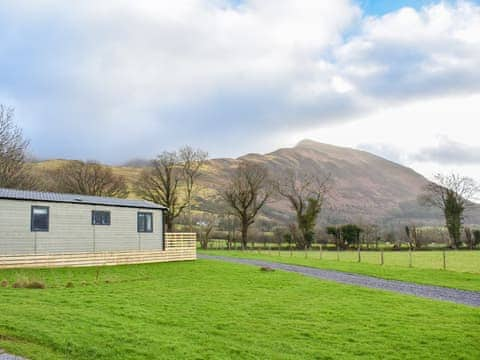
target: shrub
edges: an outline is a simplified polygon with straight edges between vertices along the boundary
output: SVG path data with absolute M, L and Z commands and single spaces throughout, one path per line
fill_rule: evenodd
M 26 288 L 31 289 L 45 289 L 45 283 L 41 281 L 34 281 L 36 280 L 28 282 L 27 281 Z
M 14 288 L 25 288 L 26 286 L 26 282 L 28 282 L 24 279 L 20 279 L 20 280 L 15 281 L 12 286 Z
M 66 284 L 66 288 L 73 288 L 74 286 L 73 282 L 69 281 L 71 282 L 69 282 Z
M 474 230 L 473 233 L 474 242 L 474 246 L 478 246 L 476 245 L 480 244 L 480 230 Z
M 3 280 L 0 282 L 0 286 L 6 288 L 4 287 L 8 287 L 9 282 L 7 281 L 9 280 Z
M 348 246 L 358 245 L 360 242 L 360 234 L 364 231 L 360 227 L 354 224 L 345 224 L 347 225 L 335 226 L 330 226 L 326 228 L 327 234 L 332 236 L 335 240 L 335 244 L 340 248 L 344 249 Z
M 350 246 L 359 245 L 360 243 L 360 235 L 363 231 L 363 229 L 358 226 L 354 224 L 346 224 L 341 227 L 341 232 L 343 240 Z
M 45 283 L 42 281 L 26 279 L 19 279 L 11 286 L 14 288 L 36 289 L 45 289 Z

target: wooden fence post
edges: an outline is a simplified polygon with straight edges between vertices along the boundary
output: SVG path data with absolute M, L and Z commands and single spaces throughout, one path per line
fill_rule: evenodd
M 290 257 L 294 256 L 293 255 L 292 250 L 292 245 L 290 242 L 289 247 L 290 253 Z
M 412 255 L 412 251 L 410 246 L 409 249 L 409 267 L 412 268 L 413 266 Z
M 384 250 L 382 247 L 381 252 L 381 264 L 383 267 L 384 263 Z
M 338 245 L 337 247 L 337 261 L 340 261 L 340 257 Z
M 309 258 L 308 257 L 308 248 L 306 244 L 305 246 L 305 259 Z
M 361 248 L 359 244 L 358 249 L 358 263 L 361 263 Z
M 446 270 L 447 269 L 446 258 L 446 252 L 447 251 L 443 250 L 443 270 Z
M 322 244 L 320 244 L 320 250 L 319 259 L 322 260 L 322 254 L 323 256 L 322 251 L 323 251 L 322 248 Z

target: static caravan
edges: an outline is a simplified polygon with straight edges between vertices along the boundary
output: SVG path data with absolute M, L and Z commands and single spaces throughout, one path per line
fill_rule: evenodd
M 196 258 L 193 234 L 165 234 L 164 228 L 164 215 L 166 208 L 148 201 L 134 200 L 67 194 L 51 193 L 5 189 L 0 188 L 0 267 L 17 264 L 25 264 L 53 266 L 113 264 L 181 260 L 188 260 Z

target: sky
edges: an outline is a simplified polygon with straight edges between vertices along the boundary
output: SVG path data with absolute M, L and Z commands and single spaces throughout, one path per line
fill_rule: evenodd
M 480 1 L 266 0 L 141 0 L 137 1 L 117 0 L 67 2 L 60 0 L 1 0 L 0 8 L 0 103 L 14 107 L 17 122 L 31 142 L 31 152 L 38 158 L 95 159 L 116 165 L 134 158 L 150 158 L 165 150 L 172 150 L 187 144 L 207 150 L 212 157 L 234 157 L 253 152 L 264 153 L 283 147 L 289 147 L 306 138 L 326 143 L 369 151 L 412 168 L 430 178 L 436 173 L 457 172 L 480 180 Z

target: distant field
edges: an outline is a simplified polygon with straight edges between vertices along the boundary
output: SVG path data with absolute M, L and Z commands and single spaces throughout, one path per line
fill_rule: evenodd
M 422 284 L 435 285 L 470 290 L 480 291 L 480 251 L 446 251 L 446 259 L 447 271 L 443 270 L 443 251 L 424 251 L 412 252 L 412 268 L 409 267 L 409 255 L 407 251 L 397 252 L 384 252 L 384 266 L 380 265 L 380 252 L 361 252 L 361 263 L 358 263 L 358 255 L 356 251 L 343 251 L 338 253 L 340 261 L 337 261 L 337 251 L 322 251 L 322 260 L 320 260 L 320 251 L 312 251 L 307 253 L 307 259 L 304 251 L 295 251 L 291 253 L 287 251 L 278 252 L 273 250 L 247 251 L 236 251 L 208 250 L 199 253 L 213 254 L 266 260 L 350 272 L 390 279 L 409 281 Z
M 375 290 L 326 282 L 280 271 L 265 273 L 255 267 L 201 260 L 196 262 L 137 265 L 102 268 L 99 272 L 94 268 L 0 271 L 0 279 L 6 279 L 11 283 L 22 278 L 42 280 L 48 287 L 43 290 L 0 288 L 0 348 L 33 359 L 295 359 L 480 359 L 480 309 Z M 65 287 L 71 281 L 74 288 Z

